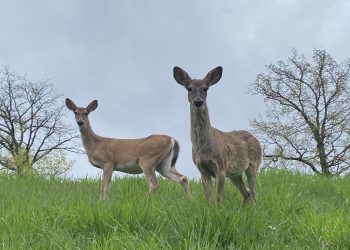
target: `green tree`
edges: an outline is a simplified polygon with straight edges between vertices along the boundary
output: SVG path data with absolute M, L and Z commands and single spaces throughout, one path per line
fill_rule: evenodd
M 0 67 L 0 169 L 5 169 L 13 171 L 23 175 L 33 171 L 33 166 L 43 160 L 48 159 L 49 155 L 55 156 L 54 152 L 71 151 L 77 151 L 78 135 L 75 129 L 65 123 L 63 118 L 66 114 L 66 110 L 61 95 L 57 94 L 53 85 L 49 80 L 45 80 L 37 82 L 32 82 L 25 77 L 10 71 L 8 67 Z
M 69 171 L 73 165 L 74 161 L 68 159 L 66 154 L 65 151 L 61 150 L 57 150 L 47 155 L 33 165 L 34 172 L 39 175 L 42 176 L 49 178 L 59 177 L 63 175 Z

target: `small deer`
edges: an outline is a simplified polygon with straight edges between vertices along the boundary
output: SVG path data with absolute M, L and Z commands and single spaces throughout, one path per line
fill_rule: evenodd
M 182 69 L 174 66 L 173 75 L 177 83 L 185 87 L 188 92 L 188 99 L 190 103 L 191 129 L 192 153 L 192 158 L 200 173 L 204 188 L 207 201 L 210 206 L 211 202 L 211 185 L 212 187 L 211 177 L 217 178 L 217 202 L 220 207 L 223 201 L 224 187 L 225 177 L 228 177 L 239 190 L 243 197 L 242 208 L 250 199 L 255 207 L 256 203 L 255 186 L 257 173 L 261 160 L 261 147 L 259 142 L 253 135 L 246 131 L 241 131 L 223 132 L 211 126 L 208 109 L 206 102 L 207 92 L 210 87 L 218 82 L 221 78 L 223 69 L 220 66 L 210 71 L 202 80 L 193 79 Z M 248 180 L 249 189 L 246 188 L 242 178 L 243 172 L 245 172 Z
M 175 166 L 179 152 L 179 143 L 172 137 L 165 135 L 152 135 L 145 138 L 135 139 L 115 139 L 98 136 L 93 131 L 90 125 L 88 115 L 97 108 L 98 104 L 97 100 L 92 101 L 86 108 L 76 106 L 73 101 L 67 98 L 66 103 L 67 108 L 74 112 L 76 121 L 80 130 L 82 142 L 87 154 L 90 163 L 94 166 L 103 170 L 103 178 L 101 192 L 101 196 L 102 200 L 108 200 L 108 191 L 113 171 L 119 171 L 131 174 L 144 174 L 148 182 L 149 188 L 148 195 L 159 188 L 159 183 L 156 177 L 156 171 L 160 173 L 161 175 L 178 183 L 182 186 L 186 194 L 189 195 L 189 186 L 187 178 L 176 171 Z

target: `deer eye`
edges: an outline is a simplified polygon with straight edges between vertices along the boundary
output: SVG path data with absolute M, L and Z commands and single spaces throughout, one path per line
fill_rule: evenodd
M 84 115 L 88 115 L 88 112 L 84 112 Z
M 74 114 L 77 115 L 79 113 L 76 111 L 74 111 Z
M 189 91 L 187 92 L 191 92 L 192 90 L 192 88 L 190 86 L 187 90 Z
M 205 86 L 204 91 L 207 92 L 208 88 L 206 87 Z

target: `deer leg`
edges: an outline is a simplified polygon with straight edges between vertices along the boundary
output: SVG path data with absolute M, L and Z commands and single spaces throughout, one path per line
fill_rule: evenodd
M 217 181 L 217 203 L 220 208 L 222 205 L 224 194 L 224 186 L 226 174 L 225 171 L 218 171 L 220 172 L 216 175 Z
M 152 166 L 155 166 L 154 161 L 148 160 L 140 160 L 140 166 L 148 182 L 149 188 L 149 190 L 147 194 L 148 195 L 152 193 L 158 189 L 159 187 L 159 183 L 156 177 L 155 170 L 156 169 Z
M 178 183 L 182 186 L 187 196 L 190 197 L 189 189 L 189 185 L 187 177 L 182 175 L 181 174 L 177 172 L 175 168 L 165 169 L 166 168 L 162 168 L 157 171 L 161 174 L 161 175 Z
M 101 191 L 101 199 L 104 201 L 108 200 L 108 191 L 110 184 L 113 171 L 113 167 L 109 166 L 103 168 L 103 177 Z
M 156 176 L 155 172 L 145 171 L 144 173 L 148 181 L 149 187 L 148 195 L 156 191 L 159 187 L 159 183 L 156 177 Z
M 182 175 L 175 170 L 175 168 L 172 168 L 172 173 L 177 177 L 178 181 L 183 188 L 185 192 L 188 197 L 191 197 L 191 195 L 189 191 L 189 182 L 187 177 L 183 175 Z
M 246 172 L 248 183 L 250 193 L 250 197 L 252 201 L 254 208 L 256 205 L 256 195 L 255 191 L 256 179 L 256 173 L 257 175 L 255 168 L 251 165 L 246 171 Z
M 230 179 L 237 188 L 238 188 L 240 192 L 243 197 L 243 201 L 241 207 L 244 208 L 246 204 L 249 199 L 250 195 L 244 184 L 242 177 L 242 175 L 234 175 L 229 177 Z
M 201 177 L 205 192 L 206 198 L 209 206 L 210 205 L 211 205 L 212 198 L 211 197 L 211 191 L 212 183 L 210 175 L 204 174 L 206 173 L 201 173 Z

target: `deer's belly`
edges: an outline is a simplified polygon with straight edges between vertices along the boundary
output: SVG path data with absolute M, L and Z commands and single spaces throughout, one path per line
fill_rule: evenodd
M 139 174 L 143 173 L 142 169 L 140 167 L 137 163 L 136 161 L 131 161 L 129 162 L 117 164 L 118 165 L 114 166 L 114 170 L 126 173 L 133 174 Z

